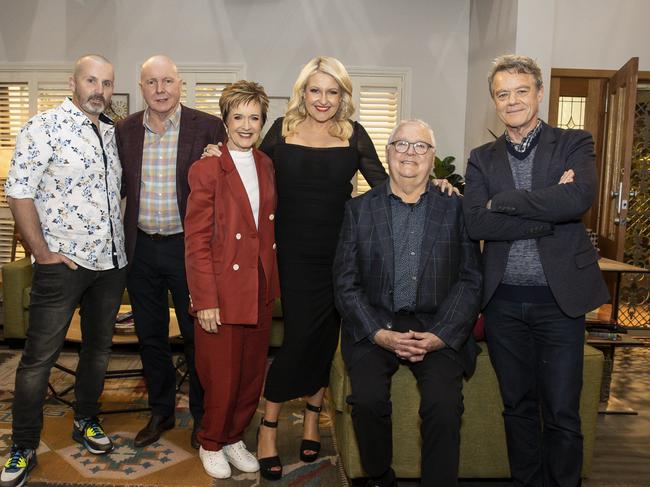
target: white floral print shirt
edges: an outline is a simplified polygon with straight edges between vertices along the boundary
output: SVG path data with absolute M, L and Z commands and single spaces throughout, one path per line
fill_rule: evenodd
M 100 141 L 92 126 L 92 122 L 68 98 L 59 106 L 36 115 L 24 126 L 17 137 L 15 150 L 5 187 L 6 195 L 16 199 L 30 198 L 34 200 L 44 237 L 51 251 L 61 253 L 82 267 L 94 270 L 106 270 L 114 267 L 112 251 L 114 241 L 119 269 L 126 265 L 126 255 L 124 249 L 124 235 L 120 209 L 120 189 L 122 168 L 119 160 L 115 137 L 115 129 L 109 119 L 100 116 L 99 131 L 102 136 L 107 163 L 105 168 Z

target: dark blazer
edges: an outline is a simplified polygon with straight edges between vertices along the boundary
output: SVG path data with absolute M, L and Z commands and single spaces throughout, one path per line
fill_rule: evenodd
M 464 211 L 469 233 L 473 239 L 484 240 L 483 259 L 485 278 L 483 291 L 482 308 L 488 303 L 503 277 L 511 244 L 514 240 L 537 238 L 541 262 L 549 287 L 562 311 L 569 316 L 576 317 L 596 308 L 608 300 L 609 296 L 598 265 L 598 255 L 586 233 L 581 217 L 591 207 L 597 188 L 597 178 L 594 160 L 593 140 L 590 134 L 581 130 L 563 130 L 543 124 L 534 159 L 531 191 L 516 190 L 508 159 L 505 136 L 475 149 L 471 152 L 466 173 L 466 184 L 464 200 Z M 569 168 L 575 172 L 574 183 L 558 185 L 561 175 Z M 491 200 L 491 210 L 486 209 L 487 200 Z
M 123 169 L 122 176 L 122 197 L 126 197 L 126 206 L 124 221 L 127 259 L 131 264 L 134 255 L 137 235 L 137 227 L 139 212 L 144 134 L 143 117 L 144 111 L 140 111 L 117 123 L 116 129 L 118 150 Z M 205 146 L 210 143 L 224 142 L 227 138 L 225 128 L 222 122 L 218 117 L 196 110 L 181 105 L 181 114 L 176 167 L 176 185 L 178 205 L 181 221 L 183 222 L 189 193 L 188 172 L 192 163 L 200 158 Z
M 418 273 L 418 284 L 415 315 L 427 331 L 434 333 L 446 343 L 445 352 L 462 362 L 467 375 L 473 373 L 477 347 L 470 335 L 478 313 L 482 281 L 478 243 L 471 241 L 465 229 L 460 197 L 443 194 L 431 187 L 427 199 L 427 212 Z M 361 358 L 372 347 L 376 346 L 368 338 L 375 330 L 392 328 L 393 310 L 394 264 L 390 204 L 385 182 L 360 197 L 350 200 L 347 204 L 334 264 L 335 301 L 343 320 L 341 335 L 342 354 L 348 366 Z
M 273 165 L 270 159 L 260 151 L 253 149 L 258 178 L 260 203 L 258 218 L 259 226 L 256 227 L 248 196 L 228 149 L 224 146 L 220 157 L 208 157 L 193 164 L 189 172 L 189 182 L 191 189 L 185 221 L 185 255 L 187 276 L 193 311 L 220 307 L 220 317 L 223 324 L 255 324 L 258 320 L 258 295 L 259 289 L 258 262 L 262 262 L 266 283 L 265 303 L 269 303 L 279 295 L 279 282 L 277 266 L 274 226 L 275 211 L 277 202 Z

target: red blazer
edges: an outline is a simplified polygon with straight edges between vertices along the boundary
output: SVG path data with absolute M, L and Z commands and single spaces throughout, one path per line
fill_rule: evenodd
M 256 228 L 254 218 L 245 188 L 228 150 L 224 145 L 221 157 L 209 157 L 196 162 L 190 167 L 189 178 L 190 192 L 185 220 L 185 253 L 187 277 L 193 311 L 219 307 L 222 324 L 256 324 L 258 320 L 258 263 L 261 259 L 266 280 L 266 303 L 270 302 L 279 296 L 279 280 L 277 266 L 274 221 L 277 201 L 272 161 L 260 151 L 253 149 L 260 191 L 259 228 Z

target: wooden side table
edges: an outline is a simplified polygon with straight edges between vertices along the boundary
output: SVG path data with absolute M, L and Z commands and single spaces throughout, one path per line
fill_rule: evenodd
M 606 414 L 630 414 L 634 415 L 638 414 L 635 410 L 630 407 L 623 401 L 610 393 L 610 389 L 616 348 L 623 347 L 643 347 L 648 346 L 647 342 L 624 334 L 619 334 L 620 340 L 612 340 L 590 337 L 587 338 L 587 343 L 604 353 L 603 375 L 601 385 L 599 413 Z
M 74 343 L 81 344 L 82 339 L 81 326 L 81 321 L 78 308 L 74 313 L 65 338 L 66 341 Z M 105 380 L 131 378 L 144 376 L 142 367 L 133 369 L 108 369 L 105 376 Z M 73 402 L 65 397 L 70 391 L 74 389 L 74 383 L 59 391 L 58 392 L 49 381 L 48 386 L 53 398 L 64 404 L 73 407 Z M 120 334 L 114 333 L 112 339 L 112 345 L 138 345 L 138 338 L 136 334 Z M 169 339 L 176 338 L 181 336 L 176 314 L 174 309 L 170 307 Z M 138 407 L 134 408 L 125 408 L 106 410 L 100 410 L 99 414 L 116 414 L 121 413 L 146 411 L 150 409 L 149 407 Z M 54 365 L 55 368 L 76 378 L 76 371 L 57 362 Z M 119 310 L 119 314 L 131 311 L 131 305 L 122 305 Z M 186 376 L 183 375 L 176 389 L 178 389 Z M 177 361 L 176 366 L 177 369 L 184 364 Z

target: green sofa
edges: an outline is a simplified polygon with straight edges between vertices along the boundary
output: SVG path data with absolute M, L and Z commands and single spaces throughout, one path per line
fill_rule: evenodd
M 2 266 L 4 327 L 3 334 L 5 340 L 25 339 L 26 335 L 28 316 L 29 291 L 31 286 L 32 272 L 31 260 L 28 256 L 23 258 L 6 264 Z
M 486 344 L 481 342 L 482 353 L 478 356 L 476 372 L 464 385 L 464 401 L 465 409 L 462 421 L 459 477 L 464 478 L 506 478 L 510 476 L 502 414 L 502 403 L 495 374 L 490 362 Z M 402 365 L 392 380 L 391 394 L 393 405 L 393 468 L 399 478 L 420 478 L 420 442 L 418 409 L 419 405 L 419 394 L 415 379 L 407 366 Z M 351 420 L 351 407 L 344 401 L 351 391 L 350 384 L 339 349 L 335 355 L 330 378 L 330 412 L 334 426 L 335 440 L 347 478 L 366 477 L 359 459 L 358 447 Z M 585 344 L 584 381 L 581 400 L 581 414 L 584 439 L 584 451 L 583 478 L 591 473 L 603 362 L 603 353 Z
M 25 339 L 29 313 L 29 304 L 32 274 L 32 267 L 30 258 L 26 257 L 19 260 L 5 264 L 2 269 L 4 305 L 4 328 L 3 335 L 6 340 L 14 341 Z M 277 347 L 282 344 L 283 336 L 282 310 L 279 299 L 274 305 L 273 316 L 273 322 L 271 331 L 270 346 Z M 128 296 L 126 292 L 124 302 L 128 304 Z M 170 307 L 174 306 L 170 298 Z

